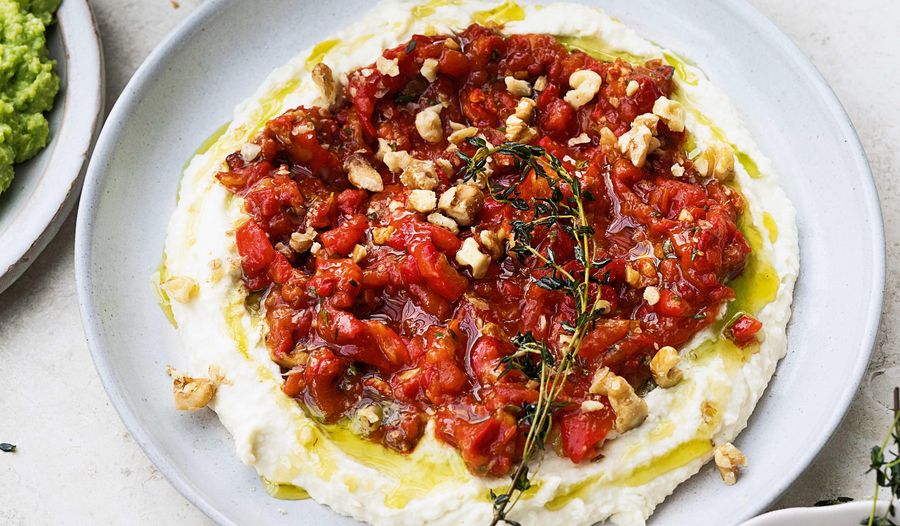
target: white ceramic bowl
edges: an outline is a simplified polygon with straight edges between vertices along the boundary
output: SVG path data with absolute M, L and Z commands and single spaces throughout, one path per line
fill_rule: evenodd
M 64 0 L 57 14 L 57 23 L 48 29 L 47 42 L 51 57 L 57 60 L 62 85 L 53 109 L 48 115 L 51 133 L 49 145 L 33 159 L 16 167 L 16 176 L 10 188 L 0 196 L 0 292 L 14 282 L 28 267 L 54 236 L 76 202 L 83 178 L 83 168 L 102 118 L 104 91 L 104 77 L 102 51 L 94 19 L 86 0 Z
M 97 143 L 82 197 L 76 240 L 76 269 L 84 326 L 97 368 L 114 405 L 139 444 L 170 481 L 204 512 L 221 524 L 352 524 L 312 501 L 274 501 L 260 489 L 254 471 L 238 462 L 230 439 L 211 413 L 184 415 L 174 411 L 165 365 L 179 362 L 176 335 L 158 308 L 148 279 L 158 263 L 182 168 L 203 140 L 230 118 L 233 107 L 253 93 L 269 72 L 294 54 L 338 30 L 372 4 L 365 0 L 325 2 L 209 0 L 149 57 L 119 99 Z M 776 27 L 745 3 L 734 0 L 688 0 L 665 2 L 650 0 L 592 0 L 642 34 L 695 60 L 730 97 L 744 116 L 761 149 L 772 159 L 783 186 L 798 210 L 802 265 L 789 332 L 789 352 L 737 444 L 750 458 L 750 466 L 737 486 L 725 487 L 709 466 L 679 489 L 660 508 L 651 523 L 719 526 L 740 523 L 769 506 L 808 465 L 841 421 L 866 367 L 880 317 L 884 270 L 884 243 L 879 203 L 862 148 L 838 101 L 807 59 Z
M 745 522 L 742 526 L 859 526 L 862 520 L 869 518 L 874 504 L 870 501 L 859 501 L 830 506 L 803 508 L 790 508 L 767 513 Z M 880 500 L 877 506 L 878 515 L 884 512 L 889 503 Z

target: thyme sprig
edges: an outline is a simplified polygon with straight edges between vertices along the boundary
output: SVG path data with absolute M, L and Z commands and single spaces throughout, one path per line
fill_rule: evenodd
M 466 163 L 462 177 L 468 181 L 483 178 L 492 198 L 521 211 L 531 211 L 531 219 L 511 222 L 515 241 L 510 250 L 522 262 L 532 256 L 541 263 L 537 270 L 548 271 L 534 282 L 536 286 L 566 294 L 575 301 L 575 318 L 561 326 L 566 333 L 558 358 L 550 349 L 546 341 L 538 341 L 531 332 L 518 335 L 511 340 L 517 351 L 501 361 L 502 376 L 516 369 L 539 384 L 537 403 L 526 405 L 518 421 L 530 427 L 524 445 L 522 460 L 512 475 L 509 486 L 502 493 L 490 492 L 493 505 L 492 526 L 502 523 L 520 526 L 507 516 L 526 490 L 532 487 L 533 473 L 529 465 L 542 454 L 547 436 L 552 427 L 554 414 L 562 405 L 558 401 L 585 335 L 605 312 L 607 305 L 602 299 L 599 285 L 608 279 L 608 273 L 601 275 L 609 260 L 594 260 L 599 248 L 585 211 L 585 202 L 595 199 L 583 186 L 577 176 L 569 172 L 560 160 L 541 147 L 518 143 L 505 143 L 498 146 L 489 145 L 483 138 L 470 138 L 469 143 L 478 149 L 472 156 L 457 152 Z M 488 163 L 493 155 L 507 155 L 513 158 L 520 180 L 504 185 L 492 181 Z M 574 242 L 574 257 L 577 264 L 560 264 L 549 243 L 534 242 L 539 228 L 543 226 L 540 241 L 556 235 L 568 235 Z M 549 197 L 522 198 L 518 185 L 531 173 L 545 181 L 550 188 Z
M 894 401 L 894 420 L 880 446 L 874 446 L 870 453 L 870 466 L 868 472 L 875 472 L 876 484 L 870 516 L 862 521 L 861 525 L 874 526 L 898 526 L 893 518 L 895 514 L 895 501 L 900 498 L 900 388 L 895 388 L 893 393 Z M 877 510 L 880 488 L 889 488 L 891 493 L 891 500 L 883 515 L 879 515 Z M 893 447 L 888 447 L 889 441 Z

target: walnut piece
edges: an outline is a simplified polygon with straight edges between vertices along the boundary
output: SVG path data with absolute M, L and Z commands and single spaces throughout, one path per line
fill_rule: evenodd
M 353 248 L 351 254 L 351 258 L 353 262 L 358 264 L 366 257 L 368 253 L 366 247 L 360 244 L 356 244 Z
M 181 303 L 188 303 L 195 297 L 199 289 L 198 284 L 194 279 L 187 277 L 171 277 L 161 284 L 161 288 L 165 291 L 169 298 Z
M 408 197 L 407 202 L 409 208 L 418 212 L 428 213 L 436 209 L 437 199 L 435 192 L 430 190 L 417 190 L 419 189 L 411 191 Z
M 683 378 L 683 372 L 676 367 L 680 362 L 680 357 L 678 351 L 674 348 L 670 346 L 664 346 L 657 351 L 650 363 L 651 373 L 657 385 L 663 388 L 670 388 L 680 383 Z
M 381 74 L 391 77 L 395 77 L 399 75 L 399 63 L 397 58 L 392 59 L 388 59 L 382 55 L 377 58 L 375 62 L 376 68 Z
M 426 219 L 430 223 L 448 230 L 454 234 L 459 234 L 459 229 L 457 223 L 452 219 L 437 212 L 435 212 L 428 215 Z
M 646 126 L 643 125 L 634 126 L 627 132 L 618 138 L 618 147 L 620 152 L 628 157 L 634 166 L 639 168 L 644 166 L 648 154 L 650 150 L 651 139 L 653 139 L 653 132 Z
M 378 143 L 379 147 L 375 154 L 375 159 L 379 161 L 384 162 L 384 158 L 387 153 L 393 152 L 393 148 L 391 147 L 391 143 L 385 139 L 378 137 Z
M 508 141 L 515 142 L 522 142 L 527 143 L 537 138 L 538 134 L 536 130 L 528 125 L 532 115 L 535 105 L 535 101 L 529 98 L 522 97 L 518 102 L 515 112 L 506 119 L 505 136 Z
M 644 400 L 638 397 L 631 385 L 624 379 L 610 371 L 607 367 L 603 367 L 595 373 L 590 389 L 591 393 L 607 396 L 616 415 L 615 426 L 616 431 L 622 434 L 640 425 L 648 415 L 648 406 Z
M 438 204 L 439 209 L 447 216 L 456 221 L 459 225 L 468 226 L 474 222 L 484 203 L 484 196 L 482 192 L 476 185 L 468 183 L 464 183 L 450 188 L 441 195 Z
M 661 118 L 672 132 L 680 132 L 684 131 L 685 127 L 686 114 L 684 109 L 681 104 L 676 101 L 672 101 L 664 96 L 661 96 L 655 101 L 652 109 L 653 113 Z
M 602 77 L 596 72 L 589 70 L 578 70 L 571 74 L 569 78 L 569 83 L 572 89 L 566 93 L 564 100 L 577 109 L 590 102 L 599 91 L 602 83 Z
M 403 150 L 397 151 L 385 151 L 382 157 L 383 162 L 392 173 L 399 173 L 406 169 L 414 160 L 407 151 Z
M 609 128 L 604 126 L 600 131 L 600 143 L 601 147 L 605 150 L 610 150 L 615 148 L 617 144 L 618 139 L 613 131 Z
M 452 132 L 448 137 L 448 141 L 452 144 L 459 144 L 472 137 L 476 136 L 478 133 L 478 129 L 474 127 L 463 127 L 459 129 Z
M 660 118 L 656 115 L 651 113 L 646 113 L 636 116 L 631 124 L 632 128 L 638 126 L 644 126 L 648 128 L 654 136 L 656 135 L 658 130 L 657 129 Z
M 630 97 L 634 95 L 638 90 L 640 86 L 638 82 L 634 80 L 630 80 L 626 86 L 626 96 Z
M 363 155 L 355 153 L 348 156 L 344 162 L 343 168 L 348 171 L 348 179 L 356 187 L 373 192 L 378 192 L 383 191 L 384 187 L 382 178 L 378 171 L 373 168 Z
M 318 233 L 313 229 L 308 227 L 304 233 L 296 232 L 292 233 L 289 242 L 291 249 L 298 253 L 304 253 L 310 249 Z
M 373 227 L 372 232 L 373 243 L 377 245 L 384 245 L 389 239 L 395 230 L 395 227 L 392 225 L 384 227 Z
M 166 373 L 173 378 L 173 391 L 176 409 L 183 411 L 196 411 L 206 407 L 215 395 L 218 386 L 223 380 L 222 376 L 217 367 L 211 366 L 208 371 L 210 378 L 193 378 L 168 367 Z
M 442 158 L 438 158 L 434 160 L 434 161 L 437 166 L 448 176 L 452 175 L 455 171 L 452 163 L 446 159 Z
M 411 189 L 432 190 L 438 186 L 440 182 L 433 162 L 429 160 L 422 160 L 412 159 L 410 163 L 405 167 L 400 177 L 401 184 Z
M 505 235 L 500 235 L 500 233 L 489 230 L 483 230 L 479 232 L 478 239 L 482 247 L 488 251 L 492 259 L 497 260 L 503 256 L 504 252 L 504 243 Z
M 455 256 L 456 262 L 462 266 L 467 266 L 471 268 L 472 276 L 476 279 L 483 278 L 486 274 L 490 264 L 491 258 L 487 255 L 481 252 L 479 244 L 474 238 L 469 237 L 465 239 L 460 249 Z
M 715 463 L 725 484 L 730 486 L 735 484 L 742 467 L 746 466 L 746 458 L 740 450 L 730 443 L 726 443 L 719 446 L 715 451 L 714 457 Z
M 439 63 L 437 59 L 429 58 L 424 60 L 421 67 L 420 72 L 423 77 L 430 82 L 434 82 L 437 78 L 438 72 L 438 67 Z
M 733 178 L 734 174 L 734 150 L 730 145 L 720 142 L 715 142 L 708 147 L 694 163 L 695 167 L 702 176 L 708 177 L 712 176 L 721 181 L 727 181 Z
M 654 306 L 658 303 L 660 299 L 660 295 L 659 290 L 656 286 L 649 286 L 645 288 L 643 294 L 643 298 L 650 306 Z
M 531 85 L 526 81 L 517 79 L 511 76 L 506 76 L 504 80 L 508 92 L 515 97 L 528 97 L 531 93 Z
M 331 68 L 324 63 L 320 62 L 314 66 L 311 75 L 313 81 L 319 88 L 329 107 L 336 102 L 338 87 L 333 75 Z
M 625 279 L 628 284 L 633 288 L 640 288 L 642 284 L 642 279 L 641 275 L 632 265 L 628 264 L 625 269 L 626 273 Z
M 443 131 L 440 113 L 443 107 L 440 103 L 426 108 L 418 113 L 415 118 L 415 126 L 420 136 L 426 141 L 430 143 L 437 143 L 441 141 L 443 137 Z

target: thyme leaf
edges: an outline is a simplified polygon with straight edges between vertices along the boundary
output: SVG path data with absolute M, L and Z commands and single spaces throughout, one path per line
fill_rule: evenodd
M 412 102 L 418 99 L 415 95 L 407 94 L 400 94 L 395 97 L 395 101 L 399 104 Z

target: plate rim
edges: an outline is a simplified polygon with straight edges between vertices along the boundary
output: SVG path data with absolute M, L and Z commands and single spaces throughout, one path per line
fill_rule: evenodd
M 853 158 L 860 172 L 868 176 L 862 182 L 860 190 L 864 199 L 870 205 L 867 209 L 871 215 L 875 248 L 873 264 L 873 289 L 866 315 L 866 323 L 862 341 L 865 351 L 850 373 L 851 380 L 840 394 L 840 404 L 836 405 L 827 423 L 828 432 L 819 434 L 794 467 L 783 472 L 779 483 L 773 486 L 772 497 L 749 514 L 745 513 L 740 519 L 744 521 L 765 511 L 786 492 L 794 481 L 802 475 L 824 449 L 843 422 L 858 391 L 872 357 L 881 322 L 886 272 L 886 251 L 883 214 L 874 175 L 865 150 L 849 115 L 830 85 L 811 60 L 794 41 L 771 20 L 745 0 L 726 0 L 736 11 L 752 23 L 765 30 L 765 34 L 779 45 L 794 64 L 815 86 L 838 123 L 842 133 L 848 140 L 847 147 L 854 151 Z
M 0 236 L 0 244 L 6 248 L 0 259 L 0 293 L 10 286 L 25 272 L 54 237 L 76 204 L 83 183 L 92 146 L 100 131 L 105 105 L 106 80 L 103 51 L 96 19 L 87 0 L 65 0 L 57 12 L 56 30 L 61 32 L 64 57 L 57 62 L 67 71 L 66 98 L 72 97 L 66 107 L 61 126 L 53 140 L 66 138 L 65 146 L 52 150 L 50 160 L 34 191 L 43 194 L 39 199 L 31 198 L 6 230 Z M 67 176 L 48 180 L 44 175 L 60 166 L 71 169 Z M 76 76 L 73 70 L 94 67 L 98 73 L 96 77 Z M 82 128 L 78 125 L 72 133 L 68 131 L 80 117 L 91 122 Z M 43 206 L 32 206 L 36 199 Z M 78 108 L 73 104 L 77 98 Z
M 103 179 L 103 166 L 115 147 L 112 136 L 125 125 L 131 108 L 140 102 L 140 91 L 157 69 L 164 66 L 168 55 L 177 50 L 196 28 L 214 16 L 218 10 L 234 4 L 238 0 L 208 0 L 187 17 L 155 47 L 128 82 L 109 114 L 98 139 L 88 169 L 80 202 L 76 226 L 75 253 L 76 286 L 84 331 L 96 370 L 116 412 L 145 454 L 183 496 L 216 523 L 229 526 L 237 524 L 207 501 L 172 462 L 161 453 L 127 404 L 120 384 L 115 378 L 103 340 L 99 320 L 95 319 L 96 307 L 91 294 L 92 286 L 90 245 L 93 238 L 93 225 Z M 837 430 L 844 419 L 862 380 L 872 354 L 880 325 L 885 283 L 886 255 L 883 215 L 875 181 L 865 150 L 847 112 L 828 83 L 805 53 L 772 21 L 745 0 L 722 0 L 726 7 L 779 46 L 820 95 L 824 104 L 832 114 L 860 173 L 860 189 L 872 226 L 873 249 L 872 290 L 865 313 L 865 323 L 861 345 L 863 350 L 850 373 L 851 379 L 842 391 L 828 419 L 829 432 L 820 434 L 807 451 L 791 469 L 784 471 L 772 488 L 755 506 L 741 510 L 734 518 L 740 523 L 768 509 L 812 463 Z

